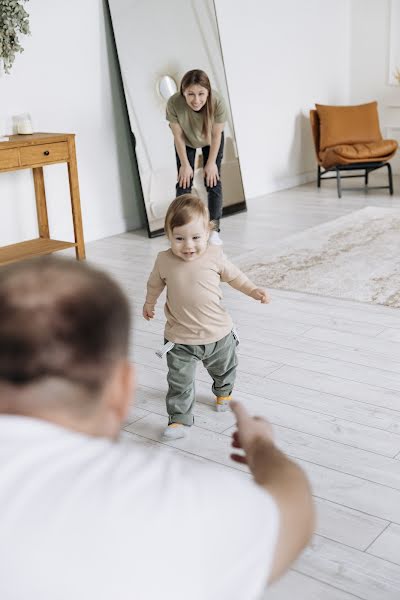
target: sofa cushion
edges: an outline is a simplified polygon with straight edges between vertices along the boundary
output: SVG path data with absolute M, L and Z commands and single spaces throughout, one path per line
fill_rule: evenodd
M 319 154 L 322 165 L 326 168 L 336 165 L 344 164 L 348 164 L 356 162 L 365 162 L 384 161 L 388 160 L 393 156 L 397 149 L 398 145 L 397 141 L 388 139 L 376 142 L 349 144 L 341 144 L 328 148 Z
M 382 139 L 379 125 L 379 121 L 376 101 L 366 104 L 350 106 L 332 106 L 316 104 L 318 115 L 320 122 L 320 150 L 322 151 L 329 147 L 345 144 L 377 142 Z

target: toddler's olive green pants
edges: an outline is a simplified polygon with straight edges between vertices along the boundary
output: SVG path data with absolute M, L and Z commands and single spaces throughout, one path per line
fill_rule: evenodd
M 195 372 L 198 361 L 202 361 L 213 380 L 212 392 L 218 397 L 230 395 L 234 384 L 237 364 L 236 349 L 236 339 L 231 331 L 227 336 L 216 342 L 204 345 L 192 345 L 176 344 L 167 354 L 168 373 L 167 378 L 169 388 L 166 398 L 167 409 L 169 416 L 169 423 L 180 423 L 189 426 L 193 424 L 193 408 L 195 400 Z

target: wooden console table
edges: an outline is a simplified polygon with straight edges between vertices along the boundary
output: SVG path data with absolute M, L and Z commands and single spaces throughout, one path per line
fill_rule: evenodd
M 35 193 L 39 237 L 34 239 L 6 246 L 0 248 L 0 265 L 35 256 L 47 254 L 64 249 L 74 247 L 77 260 L 85 259 L 85 252 L 81 214 L 78 177 L 74 134 L 36 133 L 29 135 L 11 135 L 8 141 L 0 142 L 0 173 L 24 169 L 32 169 Z M 75 242 L 70 242 L 55 240 L 50 238 L 43 170 L 44 165 L 66 162 L 68 166 L 68 174 Z

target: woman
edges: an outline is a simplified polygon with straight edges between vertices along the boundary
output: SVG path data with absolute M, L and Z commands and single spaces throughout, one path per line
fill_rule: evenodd
M 176 189 L 177 196 L 191 192 L 194 172 L 196 149 L 201 147 L 203 156 L 204 180 L 208 195 L 208 205 L 210 216 L 215 228 L 210 237 L 210 243 L 220 245 L 222 241 L 219 235 L 219 221 L 222 214 L 222 189 L 220 177 L 221 162 L 223 157 L 224 139 L 223 129 L 227 116 L 226 106 L 224 101 L 218 93 L 211 89 L 209 78 L 204 71 L 196 69 L 186 73 L 181 82 L 180 90 L 168 99 L 166 116 L 174 137 L 178 173 Z

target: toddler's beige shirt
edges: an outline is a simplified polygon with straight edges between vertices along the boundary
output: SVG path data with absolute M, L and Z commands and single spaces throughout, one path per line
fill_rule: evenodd
M 201 345 L 215 342 L 223 338 L 231 331 L 233 324 L 230 316 L 221 304 L 222 294 L 220 287 L 220 281 L 225 282 L 247 295 L 257 288 L 240 269 L 227 260 L 220 246 L 209 246 L 203 255 L 193 261 L 187 262 L 173 254 L 170 249 L 159 253 L 147 284 L 147 291 L 146 302 L 154 306 L 166 285 L 167 290 L 166 303 L 164 309 L 167 321 L 165 329 L 165 338 L 171 342 L 190 345 Z

